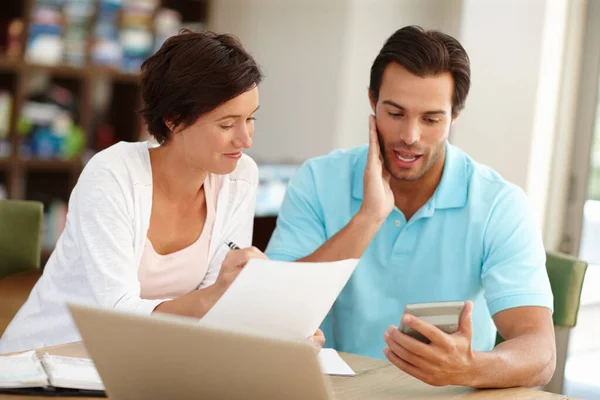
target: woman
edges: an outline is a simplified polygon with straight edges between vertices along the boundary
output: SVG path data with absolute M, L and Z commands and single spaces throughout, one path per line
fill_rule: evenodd
M 67 301 L 87 303 L 118 310 L 149 314 L 156 311 L 200 318 L 214 305 L 250 258 L 267 258 L 251 245 L 255 196 L 258 182 L 256 164 L 242 151 L 251 147 L 254 128 L 254 115 L 259 105 L 257 87 L 263 77 L 255 61 L 232 35 L 186 32 L 168 39 L 160 50 L 142 64 L 141 89 L 144 107 L 141 113 L 149 131 L 161 146 L 151 146 L 146 143 L 119 143 L 95 155 L 84 169 L 70 199 L 66 227 L 42 275 L 25 304 L 17 314 L 0 340 L 0 353 L 25 350 L 81 340 L 65 305 Z M 245 249 L 230 251 L 224 241 L 230 241 Z M 324 339 L 319 332 L 313 339 L 321 344 Z

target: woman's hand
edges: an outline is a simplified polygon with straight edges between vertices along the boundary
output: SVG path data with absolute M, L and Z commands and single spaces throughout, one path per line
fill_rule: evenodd
M 233 250 L 228 252 L 223 262 L 215 284 L 221 295 L 226 291 L 250 259 L 268 259 L 267 256 L 255 247 L 251 247 L 243 249 Z
M 321 329 L 317 329 L 317 330 L 313 336 L 309 337 L 309 341 L 314 345 L 320 350 L 323 346 L 326 340 L 323 332 Z

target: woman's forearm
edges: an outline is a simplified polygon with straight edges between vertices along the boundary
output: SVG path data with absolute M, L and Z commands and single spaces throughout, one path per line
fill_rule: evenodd
M 206 288 L 194 291 L 176 299 L 166 301 L 161 303 L 155 308 L 153 312 L 159 312 L 179 315 L 197 318 L 201 318 L 208 312 L 221 296 L 224 292 L 215 284 L 214 284 Z

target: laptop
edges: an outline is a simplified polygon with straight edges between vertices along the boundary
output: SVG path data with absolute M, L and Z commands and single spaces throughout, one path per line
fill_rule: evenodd
M 69 309 L 111 400 L 160 399 L 303 399 L 324 400 L 332 398 L 329 382 L 321 370 L 313 346 L 308 343 L 288 341 L 232 332 L 198 325 L 194 319 L 163 314 L 149 316 L 130 314 L 87 306 L 69 304 Z

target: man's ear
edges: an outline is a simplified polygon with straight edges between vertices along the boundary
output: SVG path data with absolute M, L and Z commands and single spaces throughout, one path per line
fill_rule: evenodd
M 369 88 L 368 90 L 368 94 L 369 100 L 373 113 L 374 114 L 376 114 L 376 109 L 377 101 L 374 97 L 374 95 L 373 91 Z
M 454 125 L 455 123 L 458 119 L 460 115 L 460 113 L 457 114 L 453 116 L 452 117 L 451 121 L 451 125 Z

